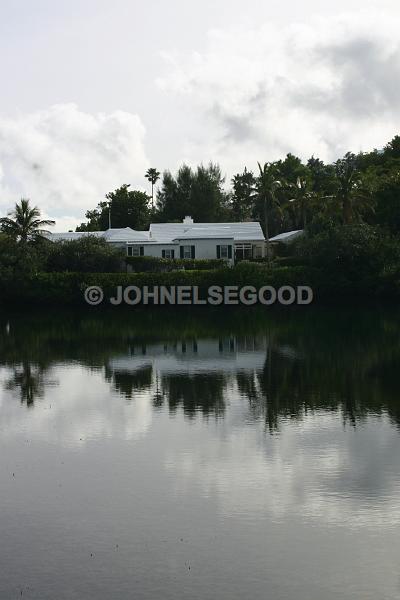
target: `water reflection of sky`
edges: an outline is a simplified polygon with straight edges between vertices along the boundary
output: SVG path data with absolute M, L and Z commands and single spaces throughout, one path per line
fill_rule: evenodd
M 308 410 L 306 405 L 293 417 L 283 414 L 276 435 L 269 436 L 262 410 L 253 411 L 236 378 L 246 373 L 253 383 L 265 366 L 268 347 L 265 339 L 238 341 L 233 338 L 229 340 L 199 340 L 188 342 L 148 344 L 130 348 L 129 354 L 110 358 L 104 367 L 88 368 L 77 363 L 54 365 L 43 374 L 37 367 L 30 368 L 29 375 L 38 378 L 36 404 L 33 411 L 16 402 L 23 367 L 2 368 L 0 375 L 3 384 L 0 398 L 2 440 L 27 436 L 31 439 L 78 449 L 89 443 L 112 439 L 132 441 L 145 437 L 165 400 L 169 416 L 188 412 L 195 423 L 188 429 L 182 424 L 177 437 L 183 441 L 188 436 L 197 441 L 188 452 L 183 452 L 180 444 L 168 443 L 163 450 L 164 464 L 183 495 L 187 487 L 195 486 L 205 498 L 215 493 L 224 514 L 266 516 L 278 521 L 296 514 L 302 518 L 353 527 L 392 526 L 400 521 L 399 433 L 387 416 L 365 415 L 356 428 L 345 420 L 340 406 L 335 410 Z M 279 352 L 290 361 L 296 352 L 286 347 Z M 211 414 L 214 418 L 204 427 L 196 422 Z M 219 411 L 213 393 L 221 395 Z M 261 393 L 256 384 L 252 394 Z M 173 402 L 168 395 L 178 394 Z M 218 423 L 214 419 L 222 416 L 223 420 Z
M 162 341 L 131 338 L 108 346 L 104 343 L 76 346 L 62 346 L 62 337 L 48 353 L 37 347 L 27 355 L 0 355 L 0 532 L 9 550 L 0 554 L 0 567 L 10 575 L 0 582 L 0 593 L 10 593 L 20 578 L 33 582 L 46 600 L 54 593 L 41 571 L 50 548 L 57 582 L 73 573 L 75 597 L 124 598 L 138 588 L 140 598 L 154 597 L 162 587 L 165 598 L 177 598 L 182 590 L 199 598 L 285 597 L 291 600 L 312 599 L 396 597 L 400 522 L 400 444 L 398 400 L 391 381 L 397 357 L 394 347 L 356 345 L 340 353 L 306 338 L 290 339 L 277 333 L 252 335 L 190 336 Z M 13 553 L 30 565 L 23 574 L 12 560 Z M 90 562 L 93 545 L 100 557 L 95 573 Z M 28 536 L 33 550 L 28 561 L 23 544 Z M 94 583 L 100 570 L 109 574 L 101 586 Z M 191 562 L 200 569 L 185 583 Z M 136 576 L 129 569 L 134 556 Z M 126 551 L 115 555 L 117 545 Z M 107 570 L 112 563 L 114 575 Z

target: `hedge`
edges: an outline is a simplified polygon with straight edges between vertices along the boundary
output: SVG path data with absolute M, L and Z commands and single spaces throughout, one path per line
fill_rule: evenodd
M 215 285 L 222 286 L 235 285 L 240 286 L 251 285 L 257 288 L 267 285 L 279 286 L 286 285 L 306 285 L 312 283 L 312 274 L 303 268 L 293 269 L 286 268 L 270 270 L 258 265 L 238 266 L 231 269 L 225 268 L 218 270 L 173 271 L 162 273 L 40 273 L 33 277 L 20 280 L 10 279 L 1 283 L 0 299 L 4 302 L 42 304 L 84 304 L 83 292 L 86 288 L 92 286 L 98 286 L 102 288 L 106 298 L 114 296 L 118 286 L 175 286 L 180 285 L 197 286 L 203 295 L 210 286 Z
M 313 288 L 315 301 L 357 298 L 363 302 L 373 298 L 400 298 L 400 269 L 385 272 L 380 276 L 356 282 L 345 274 L 331 273 L 327 270 L 304 266 L 268 268 L 263 264 L 241 262 L 236 267 L 217 270 L 175 271 L 160 273 L 39 273 L 33 277 L 19 280 L 0 274 L 0 302 L 9 303 L 64 305 L 84 305 L 84 290 L 92 285 L 102 287 L 106 299 L 114 296 L 119 285 L 124 287 L 133 285 L 141 288 L 145 286 L 175 286 L 179 285 L 198 286 L 201 296 L 205 297 L 207 289 L 212 285 L 225 286 L 253 286 L 258 289 L 266 285 L 278 288 L 285 285 L 297 286 L 308 285 Z
M 126 264 L 131 268 L 133 272 L 139 273 L 146 272 L 164 272 L 176 270 L 205 270 L 220 269 L 227 265 L 222 259 L 171 259 L 155 257 L 141 256 L 137 257 L 126 257 Z

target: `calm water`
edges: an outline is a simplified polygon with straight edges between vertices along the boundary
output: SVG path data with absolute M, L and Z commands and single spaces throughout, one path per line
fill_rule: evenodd
M 392 310 L 336 311 L 311 308 L 296 312 L 245 311 L 173 314 L 169 312 L 113 313 L 0 315 L 0 599 L 78 600 L 175 599 L 370 600 L 400 598 L 400 313 Z

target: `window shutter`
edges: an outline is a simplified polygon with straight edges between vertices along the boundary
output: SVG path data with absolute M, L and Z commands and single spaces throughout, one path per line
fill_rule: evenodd
M 232 247 L 230 244 L 228 247 L 228 258 L 231 259 L 232 257 Z
M 191 247 L 191 258 L 194 259 L 195 259 L 195 247 L 193 244 Z
M 142 245 L 140 248 L 140 256 L 144 256 L 144 248 Z
M 183 259 L 184 257 L 184 247 L 182 246 L 180 246 L 180 258 Z
M 162 250 L 162 258 L 165 258 L 165 250 Z
M 175 257 L 175 250 L 173 250 L 175 249 L 171 250 L 171 258 L 174 259 Z
M 216 247 L 217 259 L 220 259 L 221 255 L 221 250 L 220 245 L 217 245 Z

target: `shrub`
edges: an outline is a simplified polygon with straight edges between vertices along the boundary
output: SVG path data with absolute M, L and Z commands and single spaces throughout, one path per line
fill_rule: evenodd
M 0 273 L 3 278 L 7 276 L 11 278 L 22 276 L 29 276 L 41 270 L 46 253 L 46 249 L 48 244 L 47 240 L 42 240 L 30 243 L 18 242 L 13 238 L 5 234 L 0 234 Z
M 49 252 L 44 269 L 46 272 L 75 272 L 88 273 L 107 272 L 111 273 L 121 271 L 123 263 L 122 258 L 122 251 L 114 248 L 103 239 L 92 236 L 88 236 L 77 240 L 69 241 L 58 241 L 52 243 Z
M 297 256 L 301 258 L 307 263 L 318 267 L 327 268 L 334 272 L 339 272 L 360 279 L 360 277 L 378 275 L 387 265 L 397 263 L 400 258 L 400 244 L 396 239 L 376 228 L 365 224 L 357 224 L 337 227 L 333 227 L 314 236 L 301 239 L 295 245 Z
M 223 268 L 226 264 L 222 259 L 170 259 L 154 257 L 143 256 L 139 257 L 128 257 L 125 259 L 127 265 L 131 268 L 133 272 L 139 273 L 144 272 L 166 272 L 176 270 L 210 270 Z

